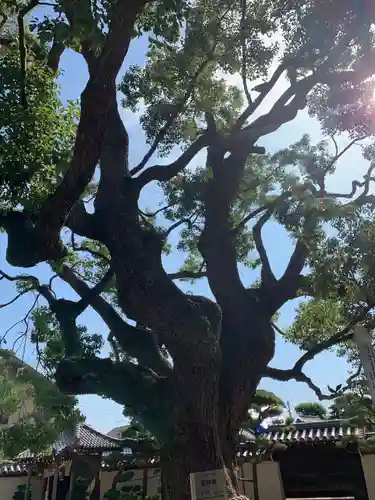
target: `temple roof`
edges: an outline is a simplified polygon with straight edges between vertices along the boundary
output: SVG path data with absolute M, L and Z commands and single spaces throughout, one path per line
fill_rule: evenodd
M 363 436 L 363 429 L 353 426 L 348 425 L 344 420 L 317 420 L 309 421 L 309 419 L 305 419 L 294 422 L 290 428 L 283 425 L 271 426 L 267 428 L 265 432 L 260 436 L 270 441 L 283 443 L 337 440 L 344 437 L 353 436 L 359 437 Z
M 109 452 L 120 452 L 131 455 L 131 450 L 123 447 L 123 440 L 103 434 L 85 424 L 78 424 L 73 431 L 65 433 L 51 448 L 49 453 L 34 454 L 27 450 L 18 455 L 15 459 L 13 464 L 0 466 L 0 476 L 7 476 L 22 475 L 26 473 L 27 467 L 26 463 L 43 461 L 54 456 L 70 452 L 81 454 L 99 454 Z M 315 442 L 336 441 L 346 436 L 364 437 L 363 429 L 350 425 L 342 420 L 315 420 L 301 419 L 290 426 L 280 425 L 271 425 L 259 436 L 266 439 L 271 443 Z M 242 446 L 255 441 L 255 436 L 251 433 L 245 431 L 242 435 L 244 441 Z M 101 466 L 105 467 L 104 461 Z
M 25 464 L 19 463 L 21 464 L 14 464 L 0 465 L 0 478 L 8 476 L 9 477 L 26 476 L 28 471 L 27 470 L 27 465 Z
M 113 451 L 121 451 L 123 448 L 121 439 L 114 438 L 101 433 L 85 424 L 78 424 L 75 428 L 73 433 L 67 433 L 61 437 L 59 441 L 54 444 L 53 449 L 58 453 L 67 448 L 69 448 L 75 451 L 94 451 L 98 452 Z
M 105 435 L 85 424 L 78 424 L 72 431 L 64 433 L 60 437 L 50 448 L 50 453 L 42 453 L 36 454 L 26 450 L 20 453 L 15 459 L 16 462 L 29 461 L 36 461 L 45 459 L 47 455 L 58 455 L 68 451 L 80 454 L 85 454 L 89 453 L 96 454 L 107 452 L 112 452 L 116 451 L 125 453 L 131 451 L 123 448 L 122 440 Z

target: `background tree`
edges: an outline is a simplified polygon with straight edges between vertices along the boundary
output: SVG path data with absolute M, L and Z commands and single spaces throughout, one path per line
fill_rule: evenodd
M 273 393 L 260 389 L 256 391 L 249 410 L 248 411 L 248 416 L 247 420 L 243 422 L 240 434 L 240 438 L 249 440 L 249 439 L 254 438 L 254 434 L 258 431 L 260 426 L 265 420 L 269 420 L 276 417 L 280 417 L 283 413 L 285 408 L 285 403 Z
M 1 63 L 2 74 L 12 67 L 13 76 L 0 96 L 2 107 L 7 105 L 9 94 L 19 115 L 2 114 L 1 139 L 10 145 L 1 156 L 1 189 L 3 204 L 0 223 L 7 235 L 7 264 L 29 269 L 46 262 L 51 268 L 51 281 L 38 279 L 38 267 L 28 273 L 2 271 L 2 277 L 18 286 L 14 300 L 27 293 L 35 294 L 36 308 L 28 315 L 34 323 L 32 341 L 64 394 L 99 394 L 126 406 L 126 411 L 166 445 L 164 457 L 168 498 L 189 499 L 188 473 L 233 465 L 237 435 L 262 376 L 306 382 L 321 399 L 326 396 L 302 370 L 321 351 L 351 340 L 351 328 L 356 322 L 372 325 L 374 304 L 372 252 L 374 199 L 371 193 L 374 148 L 373 141 L 374 8 L 366 1 L 351 0 L 319 0 L 198 1 L 191 5 L 179 0 L 96 2 L 57 0 L 52 13 L 32 24 L 38 43 L 26 39 L 20 22 L 18 57 L 11 50 Z M 327 300 L 341 307 L 342 321 L 316 337 L 294 338 L 305 351 L 289 370 L 268 367 L 275 351 L 275 316 L 285 303 L 300 296 L 310 297 L 309 308 Z M 134 111 L 142 103 L 141 122 L 150 150 L 138 165 L 128 165 L 129 136 L 118 112 L 116 80 L 132 39 L 142 32 L 149 34 L 149 53 L 144 68 L 131 67 L 119 84 L 124 107 Z M 67 46 L 80 53 L 87 64 L 89 79 L 81 97 L 79 117 L 59 104 L 53 78 L 61 54 Z M 267 154 L 258 142 L 296 117 L 306 107 L 320 122 L 328 140 L 313 144 L 308 136 L 274 155 Z M 359 143 L 370 168 L 363 179 L 354 179 L 351 193 L 339 193 L 329 187 L 330 178 L 344 152 Z M 281 277 L 274 274 L 262 237 L 264 226 L 273 222 L 282 225 L 296 245 Z M 107 324 L 113 353 L 105 359 L 98 356 L 102 339 L 89 333 L 76 319 L 91 306 Z M 165 205 L 147 210 L 138 200 L 156 182 L 164 195 Z M 213 298 L 187 293 L 181 280 L 207 279 Z M 187 258 L 182 268 L 167 274 L 164 265 L 168 251 L 187 251 Z M 244 284 L 239 276 L 242 265 L 258 270 L 258 281 Z M 70 285 L 79 298 L 56 296 L 58 279 Z M 178 152 L 179 156 L 168 163 L 148 165 L 156 152 L 161 157 Z M 49 125 L 36 130 L 32 118 L 47 110 Z M 244 91 L 228 84 L 224 75 L 239 74 Z M 38 4 L 16 5 L 18 19 Z M 229 497 L 236 498 L 236 484 L 228 478 Z M 172 232 L 178 235 L 178 245 L 173 244 Z M 47 98 L 48 106 L 37 107 Z
M 2 418 L 2 424 L 7 424 L 8 417 L 18 415 L 17 421 L 2 427 L 0 433 L 0 447 L 2 459 L 10 459 L 19 453 L 27 450 L 31 453 L 39 453 L 50 450 L 53 444 L 65 431 L 73 429 L 76 424 L 84 420 L 82 416 L 75 407 L 77 403 L 76 398 L 63 395 L 57 388 L 54 383 L 14 356 L 8 351 L 1 350 L 0 400 L 0 411 Z
M 368 389 L 367 381 L 363 378 L 356 381 L 351 390 L 335 398 L 333 404 L 329 407 L 330 418 L 339 418 L 347 420 L 362 427 L 366 427 L 368 431 L 373 431 L 375 424 L 375 411 Z
M 18 485 L 12 497 L 13 500 L 22 500 L 26 497 L 25 496 L 26 485 Z M 28 500 L 32 500 L 32 496 L 30 491 L 29 490 L 27 497 Z
M 298 416 L 306 417 L 311 416 L 319 417 L 322 419 L 326 418 L 327 412 L 326 408 L 321 404 L 320 403 L 308 402 L 303 402 L 301 403 L 300 403 L 295 406 L 295 410 Z

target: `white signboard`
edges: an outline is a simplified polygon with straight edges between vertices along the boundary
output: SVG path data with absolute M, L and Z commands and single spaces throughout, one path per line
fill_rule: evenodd
M 220 469 L 220 470 L 209 471 L 198 473 L 194 473 L 190 474 L 190 478 L 191 494 L 192 500 L 228 500 L 228 497 L 226 487 L 226 483 L 224 470 Z
M 375 351 L 372 345 L 372 339 L 370 333 L 366 329 L 361 326 L 357 326 L 354 330 L 354 338 L 357 344 L 365 375 L 367 379 L 369 389 L 373 404 L 375 407 Z

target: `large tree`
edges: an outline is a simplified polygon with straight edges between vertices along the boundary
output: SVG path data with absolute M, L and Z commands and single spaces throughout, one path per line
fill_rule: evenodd
M 18 295 L 33 293 L 45 303 L 33 311 L 33 339 L 47 370 L 56 370 L 55 379 L 61 391 L 71 394 L 98 394 L 117 401 L 163 443 L 168 499 L 189 499 L 188 473 L 226 466 L 230 474 L 239 429 L 246 416 L 258 384 L 263 377 L 306 382 L 322 399 L 325 395 L 303 371 L 307 362 L 324 350 L 351 338 L 351 326 L 363 320 L 370 324 L 374 303 L 372 251 L 374 198 L 371 194 L 374 148 L 373 135 L 373 74 L 375 70 L 374 7 L 364 0 L 199 0 L 192 3 L 180 0 L 57 1 L 50 13 L 34 22 L 36 41 L 25 40 L 24 16 L 39 3 L 35 0 L 15 8 L 19 28 L 18 53 L 10 51 L 1 64 L 3 74 L 11 64 L 13 75 L 0 95 L 2 107 L 14 103 L 8 113 L 2 113 L 0 166 L 2 202 L 0 223 L 7 235 L 7 264 L 29 269 L 43 262 L 51 266 L 54 280 L 43 284 L 30 270 L 29 274 L 2 272 L 3 279 L 18 283 Z M 285 303 L 303 295 L 343 306 L 345 324 L 332 324 L 328 335 L 299 343 L 306 351 L 290 370 L 269 368 L 275 349 L 275 315 Z M 37 106 L 52 89 L 60 54 L 68 47 L 81 53 L 90 74 L 81 98 L 74 145 L 70 149 L 70 121 L 75 113 L 58 105 Z M 119 89 L 124 107 L 139 111 L 149 151 L 138 165 L 129 165 L 129 137 L 118 108 L 116 80 L 132 40 L 142 32 L 150 39 L 147 60 L 143 68 L 131 67 L 123 77 Z M 319 121 L 328 140 L 313 145 L 307 135 L 287 149 L 270 156 L 261 145 L 262 138 L 294 119 L 306 106 Z M 363 180 L 354 178 L 351 193 L 332 192 L 327 186 L 344 152 L 359 143 L 370 168 Z M 296 246 L 282 275 L 276 277 L 263 242 L 263 228 L 272 222 L 283 226 Z M 113 355 L 107 358 L 97 357 L 100 341 L 76 321 L 91 306 L 108 326 Z M 164 194 L 165 204 L 151 213 L 138 203 L 141 195 L 156 181 Z M 185 293 L 180 280 L 207 279 L 214 299 Z M 180 249 L 188 254 L 183 267 L 172 274 L 166 273 L 164 255 Z M 80 299 L 58 298 L 53 289 L 59 279 L 70 285 Z M 243 265 L 259 270 L 259 279 L 253 283 L 243 282 L 239 273 Z M 156 154 L 173 157 L 169 163 L 149 165 Z M 229 85 L 226 76 L 239 74 L 243 89 Z M 228 489 L 234 498 L 236 485 L 228 475 Z M 178 232 L 178 245 L 172 245 L 171 231 Z M 199 167 L 190 164 L 199 153 Z

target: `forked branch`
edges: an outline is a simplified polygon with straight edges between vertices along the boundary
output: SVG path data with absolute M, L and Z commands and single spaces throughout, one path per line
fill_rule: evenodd
M 323 392 L 312 380 L 309 376 L 302 372 L 296 371 L 292 369 L 290 370 L 285 370 L 268 367 L 265 372 L 265 376 L 279 381 L 283 381 L 296 380 L 297 382 L 301 382 L 306 383 L 311 390 L 315 393 L 319 400 L 331 400 L 336 398 L 352 388 L 354 380 L 359 376 L 362 367 L 360 366 L 358 370 L 348 378 L 345 385 L 340 387 L 340 389 L 336 391 L 332 391 L 328 394 L 323 393 Z
M 315 356 L 331 348 L 338 344 L 352 339 L 353 335 L 353 327 L 360 322 L 363 321 L 367 314 L 375 307 L 375 303 L 371 303 L 366 307 L 344 328 L 331 337 L 318 343 L 318 344 L 306 352 L 299 358 L 291 369 L 278 369 L 270 367 L 267 367 L 263 376 L 282 381 L 294 380 L 307 383 L 311 389 L 315 392 L 319 399 L 332 399 L 338 395 L 338 393 L 332 393 L 329 395 L 324 395 L 322 392 L 302 370 L 307 362 L 313 360 Z M 361 369 L 361 365 L 355 374 L 354 374 L 348 378 L 346 387 L 340 389 L 340 393 L 341 393 L 351 387 L 353 381 L 358 375 Z
M 271 282 L 276 282 L 276 279 L 271 267 L 266 249 L 265 249 L 262 237 L 262 230 L 264 226 L 270 219 L 272 215 L 272 211 L 267 210 L 259 219 L 253 228 L 253 235 L 255 244 L 261 263 L 261 275 L 262 283 L 266 285 Z
M 164 374 L 169 373 L 170 369 L 169 363 L 161 353 L 156 335 L 149 331 L 132 326 L 122 319 L 115 309 L 102 297 L 97 293 L 93 293 L 93 289 L 88 286 L 85 281 L 79 278 L 70 267 L 63 265 L 61 272 L 60 277 L 73 288 L 74 291 L 88 302 L 91 307 L 97 312 L 108 327 L 110 331 L 110 336 L 115 338 L 124 353 L 139 360 L 142 365 L 151 368 L 157 373 Z
M 207 56 L 201 63 L 193 75 L 184 95 L 175 105 L 171 114 L 164 125 L 157 134 L 149 150 L 138 165 L 131 170 L 131 175 L 134 176 L 143 169 L 156 151 L 159 145 L 164 139 L 180 113 L 182 112 L 184 107 L 193 95 L 195 89 L 199 78 L 209 63 L 213 60 L 218 42 L 216 39 L 212 46 L 208 51 Z M 233 5 L 230 5 L 215 23 L 214 22 L 216 29 L 220 28 L 221 23 L 227 15 Z
M 206 133 L 201 136 L 195 141 L 183 152 L 179 158 L 169 165 L 156 165 L 147 169 L 138 176 L 134 181 L 140 190 L 150 182 L 155 181 L 163 182 L 171 179 L 180 173 L 183 169 L 187 167 L 191 160 L 202 150 L 210 144 L 209 135 Z
M 362 202 L 368 195 L 370 190 L 370 186 L 371 182 L 375 182 L 375 178 L 372 175 L 375 169 L 375 164 L 371 164 L 366 173 L 363 177 L 364 180 L 361 182 L 356 180 L 352 181 L 352 190 L 348 193 L 325 193 L 324 196 L 328 198 L 332 198 L 339 199 L 341 198 L 346 199 L 350 199 L 352 200 L 357 192 L 357 190 L 363 188 L 362 193 L 356 199 L 352 201 L 358 204 Z
M 269 81 L 263 84 L 260 88 L 255 88 L 252 90 L 260 92 L 255 100 L 251 102 L 241 115 L 233 128 L 233 132 L 238 132 L 245 125 L 246 121 L 259 107 L 272 89 L 275 86 L 285 69 L 284 65 L 280 65 L 275 71 Z

